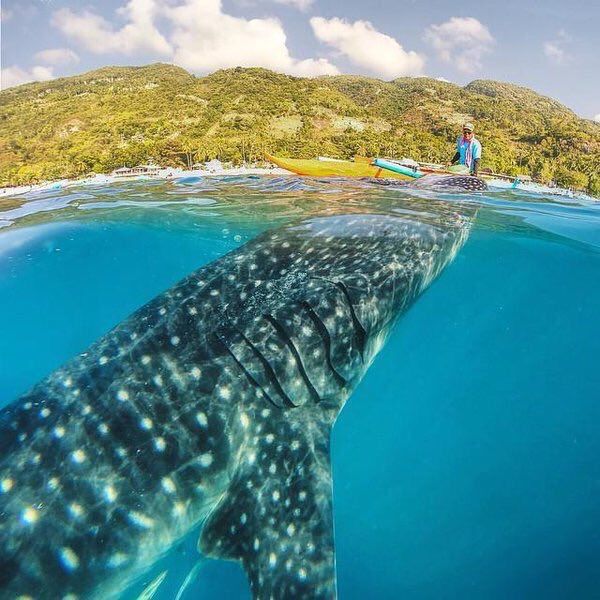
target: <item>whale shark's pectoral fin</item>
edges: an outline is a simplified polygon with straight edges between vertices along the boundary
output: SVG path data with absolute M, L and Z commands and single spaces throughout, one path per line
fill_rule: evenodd
M 295 424 L 283 419 L 274 423 L 268 422 L 255 444 L 248 444 L 234 478 L 225 496 L 206 522 L 199 544 L 200 551 L 208 557 L 240 560 L 249 578 L 254 598 L 311 598 L 331 599 L 336 597 L 336 590 L 329 438 L 329 425 L 302 422 L 301 409 L 294 409 L 295 417 L 301 419 Z

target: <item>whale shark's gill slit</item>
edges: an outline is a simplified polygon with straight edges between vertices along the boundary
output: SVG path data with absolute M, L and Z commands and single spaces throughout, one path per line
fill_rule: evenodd
M 318 393 L 310 380 L 303 364 L 299 353 L 291 338 L 283 326 L 270 314 L 264 314 L 263 318 L 269 322 L 277 332 L 283 340 L 294 357 L 298 370 L 305 383 L 307 388 L 315 403 L 319 403 L 321 399 Z
M 264 396 L 271 404 L 277 408 L 282 408 L 277 404 L 275 403 L 266 391 L 256 380 L 251 374 L 238 359 L 229 347 L 226 341 L 217 334 L 215 332 L 214 338 L 225 350 L 239 367 L 244 374 L 253 386 L 259 389 Z
M 331 337 L 324 323 L 312 307 L 307 301 L 301 301 L 300 304 L 304 309 L 315 326 L 323 341 L 325 350 L 325 354 L 328 366 L 332 373 L 335 380 L 341 387 L 345 387 L 347 383 L 346 379 L 339 374 L 333 366 L 331 354 Z
M 265 373 L 269 380 L 283 400 L 285 405 L 289 408 L 295 408 L 296 406 L 284 391 L 273 369 L 265 356 L 260 351 L 244 334 L 244 333 L 238 330 L 239 334 L 252 351 L 263 367 Z
M 348 290 L 345 284 L 340 281 L 333 282 L 342 292 L 346 299 L 351 314 L 352 320 L 355 330 L 355 335 L 358 349 L 363 360 L 364 360 L 364 353 L 367 335 L 365 330 L 357 316 Z

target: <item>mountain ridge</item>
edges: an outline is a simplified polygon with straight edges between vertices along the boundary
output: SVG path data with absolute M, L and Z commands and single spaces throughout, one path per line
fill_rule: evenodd
M 562 186 L 578 187 L 600 195 L 600 125 L 582 118 L 555 100 L 518 85 L 477 79 L 464 86 L 424 77 L 386 81 L 355 75 L 343 75 L 299 78 L 256 67 L 224 69 L 200 78 L 179 67 L 162 62 L 138 67 L 105 67 L 70 77 L 21 85 L 0 92 L 0 185 L 24 183 L 109 171 L 124 164 L 131 166 L 150 159 L 174 166 L 215 158 L 236 162 L 261 160 L 265 151 L 306 158 L 324 154 L 342 158 L 356 154 L 402 156 L 430 162 L 447 162 L 452 155 L 454 142 L 465 119 L 475 121 L 477 135 L 484 145 L 483 167 L 513 175 L 525 173 L 547 182 L 553 180 Z

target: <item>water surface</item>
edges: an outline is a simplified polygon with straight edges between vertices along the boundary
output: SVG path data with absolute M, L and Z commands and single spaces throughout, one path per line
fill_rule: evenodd
M 600 368 L 600 207 L 586 201 L 560 200 L 519 192 L 450 195 L 377 186 L 364 182 L 266 177 L 227 177 L 164 182 L 153 181 L 53 190 L 0 201 L 0 406 L 7 404 L 149 300 L 189 273 L 265 230 L 316 213 L 373 209 L 423 219 L 442 202 L 449 206 L 470 203 L 479 209 L 470 238 L 455 260 L 403 318 L 340 417 L 333 434 L 334 496 L 339 598 L 600 598 L 600 435 Z M 208 560 L 182 598 L 250 598 L 245 575 L 236 564 Z M 169 571 L 155 598 L 172 599 L 198 558 L 195 531 L 129 590 L 123 590 L 123 598 L 134 598 L 161 570 Z

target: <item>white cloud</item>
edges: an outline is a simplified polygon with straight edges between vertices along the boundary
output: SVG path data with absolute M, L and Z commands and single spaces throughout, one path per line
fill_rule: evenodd
M 272 0 L 276 3 L 280 4 L 287 5 L 297 8 L 302 11 L 307 11 L 314 2 L 314 0 Z
M 546 57 L 553 63 L 557 65 L 564 65 L 568 63 L 571 58 L 567 51 L 566 46 L 570 43 L 571 39 L 569 35 L 564 30 L 560 30 L 554 40 L 546 41 L 543 45 L 543 51 Z
M 246 19 L 225 14 L 222 9 L 221 0 L 184 0 L 183 3 L 165 10 L 166 14 L 173 26 L 173 32 L 170 39 L 174 49 L 173 62 L 183 67 L 199 73 L 208 73 L 220 68 L 240 66 L 260 66 L 282 72 L 303 76 L 313 76 L 339 73 L 338 69 L 326 59 L 315 59 L 297 60 L 291 57 L 287 45 L 286 35 L 282 25 L 278 20 L 273 18 L 255 19 Z
M 79 56 L 72 50 L 65 48 L 56 48 L 52 49 L 46 49 L 35 54 L 36 60 L 51 65 L 62 65 L 79 62 Z
M 282 72 L 303 76 L 331 75 L 339 73 L 338 69 L 325 58 L 298 60 L 291 57 L 287 46 L 286 33 L 281 23 L 275 18 L 249 19 L 231 16 L 223 12 L 221 0 L 173 0 L 167 3 L 156 0 L 131 0 L 116 12 L 127 21 L 119 30 L 101 16 L 87 11 L 77 13 L 69 9 L 61 9 L 54 14 L 53 23 L 68 37 L 94 53 L 117 53 L 130 55 L 136 52 L 148 51 L 164 55 L 174 63 L 197 73 L 207 73 L 223 68 L 242 66 L 260 66 Z M 157 16 L 165 19 L 172 25 L 168 38 L 159 31 L 156 25 Z M 307 0 L 284 0 L 297 6 L 308 5 Z
M 14 65 L 14 66 L 3 68 L 0 73 L 0 89 L 5 89 L 34 81 L 43 81 L 53 79 L 55 76 L 51 67 L 41 66 L 33 66 L 30 70 L 26 70 Z
M 154 21 L 160 9 L 160 4 L 155 0 L 130 0 L 125 6 L 118 9 L 117 13 L 127 21 L 125 25 L 119 29 L 115 29 L 112 24 L 102 17 L 89 11 L 75 12 L 68 8 L 60 9 L 54 14 L 52 22 L 62 33 L 88 50 L 96 54 L 119 53 L 129 55 L 139 52 L 145 51 L 167 56 L 172 52 L 172 48 L 166 39 L 155 26 Z
M 446 22 L 439 25 L 432 25 L 425 31 L 424 39 L 431 44 L 436 51 L 439 58 L 445 62 L 454 64 L 458 70 L 468 74 L 481 69 L 481 58 L 490 51 L 495 41 L 488 28 L 478 20 L 472 17 L 452 17 Z
M 413 51 L 406 52 L 396 39 L 376 30 L 370 22 L 361 20 L 351 23 L 339 18 L 326 19 L 321 17 L 314 17 L 309 20 L 315 36 L 322 42 L 330 46 L 349 59 L 352 63 L 386 79 L 390 79 L 407 75 L 419 75 L 422 71 L 425 62 L 423 57 Z
M 593 118 L 594 121 L 600 123 L 600 113 L 596 114 Z

